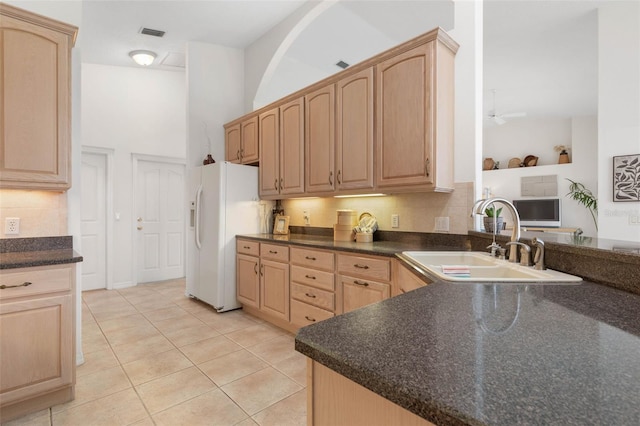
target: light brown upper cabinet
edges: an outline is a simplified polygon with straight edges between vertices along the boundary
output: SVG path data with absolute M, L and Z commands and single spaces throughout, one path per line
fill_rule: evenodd
M 0 133 L 0 188 L 65 190 L 71 187 L 70 153 L 71 149 L 71 52 L 77 32 L 76 27 L 4 4 L 0 3 L 0 118 L 3 127 Z
M 240 122 L 230 125 L 225 125 L 226 161 L 241 164 L 253 164 L 259 162 L 258 135 L 258 116 L 256 115 Z
M 259 116 L 259 137 L 260 153 L 259 192 L 261 198 L 268 199 L 287 198 L 282 196 L 294 196 L 304 194 L 304 98 L 298 98 L 294 100 L 275 108 L 262 112 Z
M 374 183 L 373 172 L 374 132 L 374 71 L 372 67 L 338 81 L 336 85 L 337 96 L 336 111 L 336 186 L 339 191 L 359 189 L 364 190 L 373 188 Z
M 424 34 L 289 95 L 225 126 L 230 132 L 232 126 L 259 114 L 258 124 L 260 163 L 260 197 L 267 199 L 348 194 L 452 191 L 454 187 L 453 151 L 454 145 L 454 59 L 459 45 L 439 28 Z M 244 132 L 236 127 L 228 138 L 237 138 Z M 236 141 L 230 151 L 239 150 Z
M 454 53 L 436 39 L 383 61 L 376 68 L 376 86 L 377 128 L 376 187 L 383 192 L 388 189 L 408 191 L 428 190 L 433 191 L 453 191 L 453 179 Z
M 329 86 L 319 89 L 305 96 L 305 189 L 306 193 L 329 192 L 334 190 L 335 178 L 334 174 L 335 118 L 335 107 L 334 84 Z

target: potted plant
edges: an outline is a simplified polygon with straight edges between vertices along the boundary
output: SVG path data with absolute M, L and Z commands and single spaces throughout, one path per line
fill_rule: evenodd
M 485 209 L 484 226 L 486 232 L 498 232 L 503 229 L 504 224 L 503 219 L 500 215 L 502 211 L 502 206 L 496 210 L 495 205 L 491 205 Z M 495 222 L 497 231 L 494 231 L 494 220 Z
M 570 161 L 568 151 L 568 147 L 564 145 L 557 145 L 554 147 L 554 151 L 559 152 L 559 157 L 558 164 L 563 164 L 570 163 Z
M 566 195 L 580 204 L 587 208 L 591 215 L 595 225 L 596 231 L 598 230 L 598 225 L 597 216 L 598 206 L 597 199 L 590 190 L 585 187 L 582 183 L 574 181 L 568 178 L 564 178 L 570 182 L 569 191 Z

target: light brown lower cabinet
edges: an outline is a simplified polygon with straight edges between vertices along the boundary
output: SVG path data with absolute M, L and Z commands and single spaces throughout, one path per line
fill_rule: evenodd
M 294 333 L 300 328 L 392 297 L 428 284 L 391 257 L 302 247 L 294 245 L 278 244 L 237 238 L 237 297 L 247 312 L 279 327 Z
M 307 425 L 313 426 L 356 425 L 392 425 L 415 426 L 429 426 L 434 424 L 426 420 L 354 382 L 330 369 L 314 361 L 307 359 Z
M 4 422 L 23 415 L 72 400 L 74 396 L 75 372 L 75 337 L 74 310 L 75 264 L 5 270 L 0 273 L 0 389 L 0 421 Z
M 259 268 L 259 258 L 243 254 L 238 254 L 236 257 L 236 276 L 237 284 L 236 288 L 237 292 L 237 299 L 244 305 L 259 308 L 260 285 Z
M 390 297 L 390 285 L 385 283 L 381 283 L 366 279 L 339 275 L 338 278 L 338 284 L 341 295 L 341 305 L 339 311 L 345 313 L 381 301 Z
M 289 321 L 289 265 L 287 264 L 274 261 L 261 259 L 260 270 L 260 310 L 282 320 Z

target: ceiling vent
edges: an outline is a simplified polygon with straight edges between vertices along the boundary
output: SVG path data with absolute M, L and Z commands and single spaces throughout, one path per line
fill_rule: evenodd
M 162 37 L 165 35 L 165 31 L 164 31 L 153 29 L 143 27 L 143 28 L 140 29 L 140 33 L 146 35 L 157 37 Z
M 335 64 L 342 69 L 346 69 L 349 65 L 349 64 L 341 60 Z

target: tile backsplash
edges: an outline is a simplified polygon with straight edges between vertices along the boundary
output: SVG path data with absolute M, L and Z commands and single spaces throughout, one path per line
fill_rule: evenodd
M 436 217 L 449 217 L 449 234 L 466 234 L 473 224 L 470 214 L 474 201 L 474 182 L 456 183 L 453 193 L 419 193 L 401 194 L 372 197 L 342 198 L 316 198 L 281 200 L 286 215 L 290 215 L 290 225 L 297 226 L 305 226 L 303 211 L 307 211 L 310 217 L 310 226 L 331 228 L 336 222 L 336 209 L 351 209 L 356 211 L 358 216 L 364 212 L 369 212 L 377 218 L 379 229 L 391 231 L 436 232 Z M 399 214 L 399 228 L 392 228 L 391 218 L 392 214 Z
M 58 192 L 27 190 L 14 190 L 2 189 L 0 193 L 0 238 L 16 238 L 50 236 L 60 236 L 67 235 L 67 194 Z M 5 235 L 5 220 L 8 216 L 20 218 L 20 235 Z

